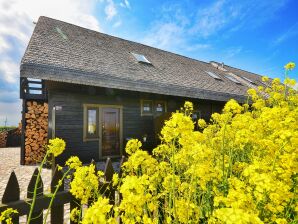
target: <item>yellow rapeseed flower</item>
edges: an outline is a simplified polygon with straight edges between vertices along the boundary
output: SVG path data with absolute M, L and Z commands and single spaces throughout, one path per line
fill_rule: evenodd
M 12 218 L 13 214 L 18 214 L 18 211 L 14 209 L 10 208 L 7 209 L 1 213 L 0 218 L 0 222 L 8 224 L 13 224 L 12 222 Z
M 269 78 L 267 76 L 263 76 L 262 79 L 263 82 L 268 82 L 269 80 Z
M 82 223 L 83 224 L 104 224 L 108 223 L 108 218 L 107 216 L 110 211 L 112 207 L 112 205 L 109 205 L 109 199 L 105 198 L 99 197 L 97 201 L 89 208 L 86 211 L 83 218 Z
M 102 191 L 98 188 L 99 180 L 103 173 L 96 175 L 94 166 L 84 167 L 79 166 L 74 173 L 74 178 L 71 184 L 71 193 L 84 204 L 91 198 L 95 200 L 91 206 L 84 211 L 82 223 L 116 223 L 118 218 L 123 224 L 142 223 L 148 224 L 165 223 L 178 223 L 187 224 L 192 223 L 227 224 L 296 223 L 298 215 L 297 179 L 298 167 L 298 96 L 297 91 L 285 87 L 294 84 L 293 80 L 288 79 L 282 84 L 279 79 L 273 79 L 266 88 L 248 89 L 249 101 L 243 106 L 233 99 L 227 102 L 222 113 L 213 113 L 208 123 L 202 120 L 198 122 L 202 129 L 196 130 L 191 114 L 194 106 L 189 102 L 185 102 L 185 107 L 173 114 L 165 123 L 160 134 L 160 143 L 153 151 L 152 155 L 141 149 L 142 143 L 136 139 L 128 142 L 126 149 L 129 155 L 127 162 L 123 163 L 121 181 L 116 173 L 110 187 L 117 187 L 121 196 L 120 204 L 111 204 L 101 195 Z M 287 69 L 292 69 L 294 65 L 289 65 Z
M 142 147 L 142 143 L 138 140 L 136 139 L 132 139 L 128 141 L 126 145 L 125 151 L 130 155 L 138 150 Z
M 50 139 L 49 142 L 48 147 L 49 153 L 52 153 L 56 158 L 59 155 L 65 150 L 66 144 L 64 140 L 59 138 L 53 138 L 55 139 Z
M 80 215 L 81 215 L 81 211 L 77 208 L 75 208 L 71 210 L 70 216 L 70 220 L 74 222 L 78 223 Z
M 82 166 L 82 162 L 80 160 L 77 156 L 72 156 L 66 161 L 65 165 L 69 167 L 71 169 L 77 169 L 77 168 Z
M 295 67 L 295 63 L 294 62 L 290 62 L 283 67 L 287 70 L 293 70 Z
M 91 164 L 88 166 L 77 167 L 76 171 L 74 173 L 74 177 L 71 183 L 70 184 L 70 193 L 76 198 L 80 200 L 82 204 L 86 204 L 88 203 L 88 199 L 92 197 L 93 196 L 93 192 L 98 190 L 99 181 L 97 176 L 95 173 L 95 165 Z

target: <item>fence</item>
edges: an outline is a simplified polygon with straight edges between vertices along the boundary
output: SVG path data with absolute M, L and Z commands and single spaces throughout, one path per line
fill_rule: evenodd
M 0 204 L 0 214 L 8 208 L 12 208 L 17 210 L 19 214 L 14 214 L 12 222 L 15 224 L 19 223 L 20 216 L 28 215 L 30 210 L 30 206 L 32 201 L 34 188 L 37 179 L 38 169 L 36 168 L 28 185 L 27 190 L 27 199 L 20 200 L 20 190 L 18 181 L 14 171 L 12 171 L 5 189 L 2 199 L 2 204 Z M 56 195 L 51 208 L 51 224 L 63 224 L 65 220 L 64 219 L 64 205 L 70 202 L 70 211 L 74 208 L 79 206 L 78 201 L 71 195 L 69 191 L 65 189 L 65 185 L 64 180 Z M 35 218 L 30 222 L 33 224 L 43 224 L 43 211 L 47 209 L 49 205 L 51 199 L 48 195 L 44 195 L 42 177 L 38 184 L 37 196 L 38 195 L 36 199 L 32 217 Z M 101 193 L 110 198 L 111 203 L 115 203 L 115 189 L 113 189 L 111 183 L 112 177 L 115 172 L 113 168 L 111 159 L 109 157 L 105 164 L 104 175 L 105 173 L 105 182 L 100 182 L 100 188 Z M 56 166 L 51 182 L 51 192 L 54 192 L 59 180 L 64 176 L 61 170 L 60 172 Z M 120 167 L 121 167 L 126 158 L 123 156 L 120 162 Z M 76 222 L 70 221 L 71 224 L 75 224 Z M 95 161 L 90 162 L 95 164 Z

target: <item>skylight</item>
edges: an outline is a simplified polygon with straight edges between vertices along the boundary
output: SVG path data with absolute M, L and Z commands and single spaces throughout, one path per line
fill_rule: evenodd
M 241 84 L 237 79 L 229 75 L 225 75 L 225 77 L 237 84 Z
M 145 56 L 141 54 L 131 53 L 139 63 L 140 62 L 151 64 L 151 63 Z
M 221 77 L 214 73 L 209 71 L 205 71 L 208 75 L 215 79 L 220 80 L 222 80 Z
M 255 82 L 250 79 L 246 77 L 244 77 L 242 76 L 243 79 L 251 83 L 251 84 L 255 84 Z
M 64 34 L 64 32 L 58 27 L 56 27 L 56 30 L 64 40 L 68 40 L 68 38 L 66 34 Z

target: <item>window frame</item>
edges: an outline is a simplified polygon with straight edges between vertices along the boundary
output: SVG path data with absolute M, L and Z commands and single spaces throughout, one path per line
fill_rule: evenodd
M 83 141 L 98 141 L 99 139 L 99 107 L 97 107 L 94 105 L 84 105 L 84 111 L 83 132 Z M 95 134 L 89 134 L 88 131 L 88 111 L 90 110 L 95 110 L 96 112 L 96 129 Z
M 152 116 L 153 114 L 154 107 L 154 103 L 153 100 L 142 99 L 141 102 L 141 116 Z M 143 110 L 144 102 L 150 102 L 151 104 L 151 112 L 148 112 Z
M 154 101 L 154 113 L 159 114 L 166 113 L 167 111 L 167 105 L 166 101 L 158 100 L 156 101 Z M 164 108 L 163 107 L 164 110 L 162 112 L 156 111 L 157 107 L 157 104 L 159 103 L 163 104 Z
M 167 101 L 163 100 L 155 100 L 141 99 L 140 108 L 141 112 L 141 116 L 150 116 L 159 115 L 167 112 Z M 146 102 L 150 102 L 151 104 L 151 112 L 147 112 L 143 110 L 144 104 Z M 157 105 L 158 103 L 162 103 L 164 106 L 164 111 L 160 112 L 156 111 Z

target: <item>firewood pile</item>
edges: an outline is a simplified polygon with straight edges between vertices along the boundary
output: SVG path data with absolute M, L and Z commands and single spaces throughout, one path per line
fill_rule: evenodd
M 25 115 L 26 122 L 25 135 L 25 164 L 34 164 L 42 161 L 46 151 L 44 147 L 47 142 L 48 124 L 48 103 L 39 103 L 35 101 L 27 101 L 27 111 Z
M 4 131 L 0 132 L 0 148 L 2 148 L 6 147 L 7 137 L 8 132 L 7 131 Z
M 18 124 L 20 125 L 16 128 L 8 131 L 7 136 L 6 147 L 20 147 L 21 145 L 21 123 Z

